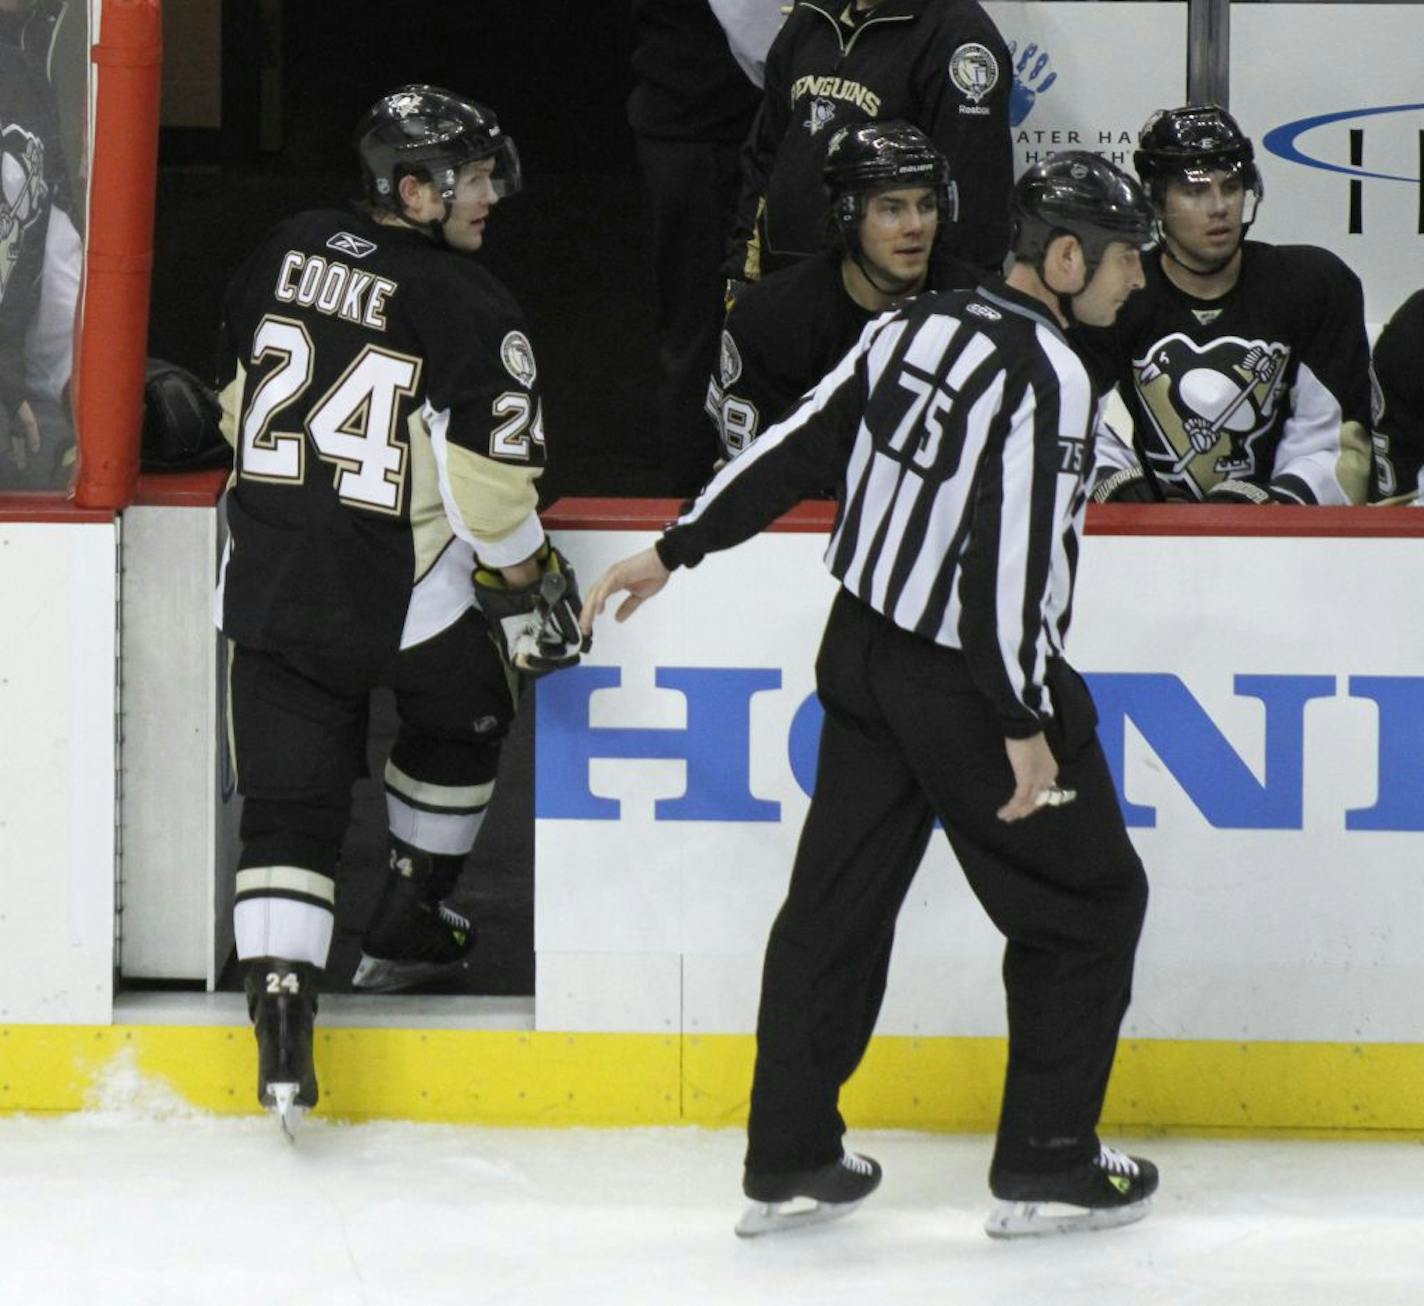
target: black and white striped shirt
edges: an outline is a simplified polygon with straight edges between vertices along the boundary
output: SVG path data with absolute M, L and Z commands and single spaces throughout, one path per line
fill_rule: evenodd
M 1000 282 L 977 290 L 926 295 L 870 324 L 850 352 L 790 413 L 720 472 L 657 544 L 665 565 L 688 565 L 750 537 L 808 494 L 839 484 L 841 506 L 826 554 L 828 567 L 846 589 L 902 628 L 965 654 L 974 683 L 992 700 L 1007 735 L 1026 736 L 1039 730 L 1052 709 L 1044 684 L 1048 658 L 1060 654 L 1069 623 L 1097 398 L 1086 370 L 1045 306 Z

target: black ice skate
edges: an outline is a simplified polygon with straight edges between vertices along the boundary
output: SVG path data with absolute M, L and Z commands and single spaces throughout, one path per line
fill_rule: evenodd
M 351 981 L 355 989 L 380 993 L 398 991 L 439 979 L 464 969 L 477 935 L 470 921 L 439 900 L 453 885 L 453 876 L 440 873 L 431 855 L 400 844 L 391 852 L 390 873 L 381 897 L 362 940 L 362 956 Z
M 289 1141 L 304 1111 L 318 1104 L 318 1088 L 313 1059 L 313 1026 L 317 1006 L 318 968 L 308 964 L 272 958 L 260 958 L 247 962 L 245 991 L 259 1051 L 258 1102 L 276 1115 Z
M 1128 1224 L 1144 1218 L 1151 1208 L 1151 1196 L 1158 1184 L 1158 1170 L 1148 1159 L 1132 1157 L 1103 1144 L 1099 1156 L 1068 1172 L 1049 1174 L 991 1173 L 991 1191 L 999 1200 L 986 1221 L 986 1232 L 992 1237 L 1005 1239 L 1097 1230 Z
M 781 1174 L 768 1174 L 746 1171 L 743 1184 L 744 1194 L 753 1201 L 734 1228 L 738 1236 L 746 1238 L 815 1225 L 851 1214 L 880 1183 L 882 1171 L 878 1163 L 871 1158 L 848 1152 L 836 1161 L 815 1169 Z

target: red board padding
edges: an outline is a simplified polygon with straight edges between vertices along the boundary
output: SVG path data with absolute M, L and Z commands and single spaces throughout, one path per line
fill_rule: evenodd
M 219 468 L 209 470 L 182 472 L 145 473 L 139 477 L 133 502 L 134 506 L 192 507 L 209 508 L 216 505 L 224 490 L 230 475 L 229 469 Z
M 48 492 L 0 492 L 0 523 L 53 522 L 74 524 L 87 523 L 104 523 L 112 520 L 114 514 L 107 508 L 78 508 L 62 491 Z
M 1387 537 L 1424 537 L 1424 509 L 1409 507 L 1367 507 L 1313 508 L 1261 506 L 1094 504 L 1088 507 L 1086 531 L 1090 534 L 1156 536 Z M 659 531 L 677 516 L 682 501 L 668 499 L 561 498 L 541 515 L 546 526 L 558 530 Z M 834 521 L 836 504 L 828 501 L 806 501 L 770 526 L 770 530 L 808 532 L 829 530 Z
M 677 517 L 684 500 L 670 499 L 560 498 L 540 515 L 546 528 L 564 530 L 600 530 L 659 531 Z M 833 501 L 804 501 L 767 528 L 776 531 L 805 532 L 827 531 L 834 522 L 836 505 Z

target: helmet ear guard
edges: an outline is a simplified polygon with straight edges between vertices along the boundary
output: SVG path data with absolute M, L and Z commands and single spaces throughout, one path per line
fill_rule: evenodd
M 854 258 L 860 252 L 860 227 L 865 218 L 867 198 L 877 193 L 896 189 L 927 188 L 935 193 L 941 232 L 945 224 L 958 221 L 958 193 L 946 158 L 920 130 L 904 122 L 862 123 L 838 130 L 828 144 L 822 174 L 829 201 L 828 218 L 836 243 Z

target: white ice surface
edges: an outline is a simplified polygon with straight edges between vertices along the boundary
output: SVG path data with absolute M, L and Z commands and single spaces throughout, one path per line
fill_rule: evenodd
M 270 1119 L 218 1119 L 186 1108 L 132 1078 L 114 1085 L 95 1111 L 63 1118 L 0 1118 L 0 1302 L 7 1306 L 480 1306 L 497 1303 L 880 1306 L 1192 1303 L 1303 1306 L 1424 1302 L 1424 1150 L 1412 1143 L 1155 1141 L 1132 1144 L 1163 1166 L 1164 1184 L 1149 1220 L 1127 1229 L 1030 1243 L 995 1244 L 981 1232 L 990 1141 L 984 1137 L 856 1133 L 851 1141 L 885 1163 L 885 1184 L 856 1215 L 820 1228 L 743 1243 L 735 1237 L 742 1139 L 740 1132 L 678 1129 L 532 1131 L 391 1124 L 344 1126 L 308 1121 L 296 1147 L 286 1144 Z

